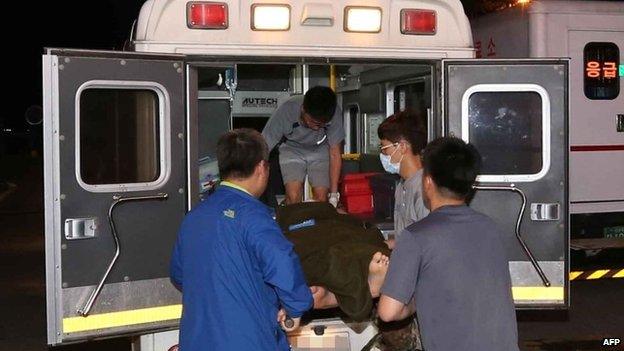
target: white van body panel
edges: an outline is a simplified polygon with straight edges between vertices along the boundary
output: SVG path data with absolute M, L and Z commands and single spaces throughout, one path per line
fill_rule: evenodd
M 228 5 L 229 19 L 228 29 L 219 30 L 201 30 L 187 28 L 187 1 L 175 0 L 148 0 L 143 6 L 138 20 L 135 41 L 135 51 L 177 53 L 192 55 L 263 56 L 349 57 L 435 59 L 446 58 L 472 58 L 474 53 L 469 22 L 459 0 L 375 0 L 358 3 L 346 0 L 333 1 L 319 0 L 313 2 L 276 0 L 276 1 L 254 0 L 222 1 Z M 258 3 L 287 4 L 291 6 L 290 29 L 286 31 L 255 31 L 251 29 L 251 6 Z M 350 33 L 343 30 L 344 7 L 356 5 L 374 6 L 382 8 L 381 33 Z M 400 11 L 409 8 L 435 10 L 437 17 L 437 32 L 433 35 L 403 35 L 400 30 Z M 309 6 L 317 6 L 322 3 L 332 8 L 333 25 L 329 26 L 318 26 L 302 25 L 302 16 Z
M 471 21 L 477 57 L 490 58 L 523 58 L 570 57 L 570 117 L 569 121 L 570 167 L 569 173 L 571 213 L 591 213 L 624 211 L 624 142 L 624 133 L 616 131 L 616 115 L 624 113 L 624 90 L 622 86 L 619 96 L 612 100 L 590 100 L 584 95 L 583 80 L 583 48 L 589 42 L 614 42 L 620 49 L 620 62 L 624 61 L 624 2 L 590 1 L 541 1 L 537 0 L 527 7 L 518 6 L 478 18 Z M 612 147 L 618 150 L 599 150 L 606 147 Z M 620 77 L 620 85 L 624 80 Z

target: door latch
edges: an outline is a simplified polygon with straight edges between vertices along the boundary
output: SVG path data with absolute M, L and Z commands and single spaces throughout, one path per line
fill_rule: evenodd
M 560 207 L 558 203 L 532 203 L 530 208 L 531 220 L 536 221 L 559 221 L 559 209 Z
M 97 226 L 96 223 L 96 218 L 69 218 L 65 220 L 64 231 L 65 238 L 68 240 L 73 240 L 94 238 L 96 235 Z

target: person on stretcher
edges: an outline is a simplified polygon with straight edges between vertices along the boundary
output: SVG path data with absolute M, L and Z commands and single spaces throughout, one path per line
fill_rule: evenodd
M 312 202 L 279 207 L 276 212 L 277 220 L 285 235 L 294 245 L 294 249 L 300 259 L 306 280 L 313 294 L 315 310 L 338 307 L 348 316 L 356 321 L 362 321 L 370 317 L 373 305 L 373 299 L 378 297 L 388 268 L 390 251 L 384 240 L 383 236 L 379 230 L 351 216 L 340 214 L 328 203 Z

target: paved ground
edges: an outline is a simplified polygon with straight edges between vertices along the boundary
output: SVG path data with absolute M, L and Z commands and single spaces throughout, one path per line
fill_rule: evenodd
M 43 217 L 43 206 L 42 199 L 43 189 L 40 159 L 17 159 L 10 159 L 11 169 L 4 168 L 0 169 L 0 177 L 18 185 L 15 189 L 0 191 L 0 309 L 4 318 L 0 318 L 0 351 L 8 350 L 33 351 L 46 350 L 45 291 Z M 121 351 L 130 349 L 129 340 L 121 339 L 57 348 L 52 349 L 59 351 L 73 351 L 84 350 L 99 351 L 110 350 Z
M 0 318 L 0 350 L 19 350 L 32 351 L 46 350 L 45 333 L 45 303 L 44 280 L 42 180 L 40 158 L 25 162 L 17 160 L 9 173 L 5 167 L 1 175 L 18 186 L 0 202 L 0 309 L 4 318 Z M 578 350 L 617 350 L 617 348 L 602 347 L 602 338 L 624 338 L 624 279 L 613 280 L 572 282 L 571 291 L 572 306 L 568 313 L 520 313 L 519 333 L 523 350 L 573 351 Z M 58 351 L 73 351 L 84 350 L 97 351 L 112 350 L 119 351 L 130 350 L 128 339 L 114 339 L 52 349 Z

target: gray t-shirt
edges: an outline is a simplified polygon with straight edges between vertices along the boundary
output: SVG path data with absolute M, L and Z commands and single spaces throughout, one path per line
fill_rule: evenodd
M 418 171 L 411 177 L 405 180 L 401 180 L 397 185 L 395 191 L 394 226 L 395 237 L 397 238 L 406 227 L 428 215 L 429 211 L 425 206 L 422 196 L 422 177 L 423 171 L 422 169 Z
M 274 148 L 282 139 L 282 137 L 286 137 L 285 144 L 298 149 L 306 149 L 314 152 L 321 148 L 327 149 L 327 145 L 332 146 L 344 141 L 345 135 L 341 110 L 338 106 L 331 120 L 325 127 L 315 131 L 304 126 L 300 120 L 301 110 L 304 98 L 304 95 L 297 95 L 292 97 L 281 105 L 271 117 L 262 132 L 270 150 Z
M 466 206 L 445 206 L 434 211 L 422 220 L 411 225 L 401 235 L 391 256 L 389 269 L 381 293 L 407 305 L 414 297 L 424 350 L 429 351 L 518 351 L 518 343 L 516 317 L 511 291 L 511 283 L 507 257 L 502 242 L 502 233 L 495 223 L 488 217 Z

